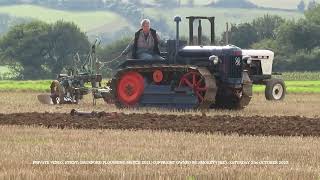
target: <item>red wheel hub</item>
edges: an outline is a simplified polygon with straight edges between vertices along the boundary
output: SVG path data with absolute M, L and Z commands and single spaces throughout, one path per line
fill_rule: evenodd
M 121 102 L 125 105 L 132 105 L 136 104 L 139 100 L 144 90 L 144 80 L 142 76 L 139 73 L 135 72 L 127 72 L 121 76 L 120 80 L 117 86 L 117 96 Z
M 190 88 L 191 88 L 198 98 L 198 99 L 200 103 L 203 102 L 207 89 L 204 78 L 202 76 L 199 72 L 194 71 L 190 71 L 182 76 L 179 86 L 186 86 Z
M 161 70 L 157 70 L 153 72 L 153 78 L 154 82 L 159 83 L 163 80 L 163 74 Z

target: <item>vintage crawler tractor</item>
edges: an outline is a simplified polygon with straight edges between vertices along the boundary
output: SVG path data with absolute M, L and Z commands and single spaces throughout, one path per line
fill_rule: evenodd
M 186 18 L 189 20 L 189 45 L 184 41 L 179 40 L 179 25 L 181 18 L 177 16 L 174 19 L 177 25 L 176 40 L 167 40 L 167 52 L 162 55 L 166 60 L 158 61 L 133 59 L 129 59 L 120 65 L 119 69 L 112 79 L 109 83 L 111 90 L 111 96 L 105 97 L 105 101 L 110 97 L 117 107 L 147 107 L 151 106 L 158 107 L 187 108 L 198 108 L 202 109 L 215 108 L 242 109 L 248 105 L 252 96 L 252 82 L 247 72 L 244 68 L 244 62 L 241 48 L 232 45 L 224 46 L 214 46 L 215 42 L 215 30 L 214 32 L 215 21 L 215 17 L 209 17 L 191 16 Z M 209 20 L 211 27 L 211 46 L 201 46 L 202 29 L 201 20 Z M 193 34 L 193 25 L 196 20 L 199 24 L 198 29 L 198 45 L 194 45 Z

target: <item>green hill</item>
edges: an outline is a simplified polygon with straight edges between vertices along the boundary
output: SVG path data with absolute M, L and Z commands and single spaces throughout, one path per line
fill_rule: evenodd
M 75 23 L 83 30 L 89 34 L 96 35 L 103 32 L 112 36 L 111 33 L 122 29 L 128 26 L 136 29 L 139 25 L 131 25 L 126 18 L 118 14 L 109 11 L 68 11 L 45 8 L 44 7 L 29 5 L 14 5 L 12 6 L 0 6 L 0 13 L 5 13 L 12 16 L 30 18 L 38 19 L 50 23 L 60 20 L 71 21 Z M 175 29 L 173 20 L 171 19 L 176 15 L 180 15 L 183 17 L 193 15 L 216 16 L 216 29 L 217 35 L 218 37 L 225 28 L 225 22 L 236 23 L 247 22 L 257 17 L 262 16 L 265 14 L 276 14 L 288 19 L 301 17 L 304 15 L 298 12 L 276 11 L 271 11 L 255 9 L 233 9 L 201 7 L 196 7 L 192 8 L 181 8 L 170 10 L 147 8 L 144 9 L 146 17 L 152 17 L 156 19 L 162 16 L 173 31 Z M 182 34 L 186 36 L 188 27 L 186 21 L 183 21 L 182 26 Z M 204 21 L 204 29 L 209 29 L 207 24 Z M 198 3 L 204 3 L 208 0 L 195 1 Z M 183 0 L 185 3 L 187 0 Z
M 192 15 L 203 16 L 216 16 L 216 27 L 215 25 L 217 36 L 219 36 L 225 30 L 226 22 L 233 23 L 237 23 L 250 22 L 255 18 L 260 17 L 266 14 L 274 15 L 278 15 L 286 19 L 299 18 L 303 16 L 303 14 L 296 12 L 276 11 L 272 11 L 252 9 L 231 9 L 233 10 L 222 8 L 217 8 L 200 7 L 196 8 L 182 8 L 171 10 L 159 10 L 151 8 L 145 9 L 146 15 L 156 18 L 162 17 L 166 19 L 166 22 L 170 25 L 173 30 L 175 25 L 172 18 L 176 15 L 180 15 L 183 19 L 181 31 L 182 35 L 187 35 L 188 31 L 188 24 L 186 18 L 184 17 Z M 204 33 L 209 33 L 209 24 L 207 21 L 203 21 L 203 27 Z
M 297 9 L 297 6 L 300 1 L 301 0 L 249 0 L 259 6 L 275 8 L 290 9 Z M 306 7 L 307 5 L 310 0 L 304 0 L 304 2 L 306 3 Z M 320 2 L 319 0 L 316 0 L 316 2 Z
M 11 6 L 0 6 L 0 13 L 5 13 L 11 15 L 11 16 L 22 17 L 37 19 L 50 23 L 60 20 L 71 21 L 75 23 L 82 29 L 87 32 L 92 32 L 93 33 L 97 31 L 101 31 L 100 27 L 113 27 L 111 28 L 103 28 L 102 32 L 110 32 L 118 30 L 128 25 L 128 23 L 126 19 L 117 14 L 112 12 L 102 11 L 94 11 L 90 12 L 82 11 L 65 11 L 46 8 L 38 6 L 30 5 L 15 5 Z
M 259 6 L 273 8 L 292 9 L 297 9 L 297 6 L 300 1 L 301 0 L 247 0 Z M 214 0 L 195 0 L 194 0 L 194 4 L 197 6 L 205 5 L 208 4 Z M 187 4 L 189 0 L 181 0 L 181 4 L 183 5 Z M 154 0 L 142 0 L 142 2 L 154 3 Z M 307 5 L 308 3 L 311 0 L 304 0 Z M 319 0 L 316 0 L 316 2 L 320 2 Z M 216 1 L 218 0 L 215 0 Z

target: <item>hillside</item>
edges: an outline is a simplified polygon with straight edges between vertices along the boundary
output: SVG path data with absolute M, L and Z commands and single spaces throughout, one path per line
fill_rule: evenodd
M 297 6 L 300 1 L 301 0 L 249 0 L 259 6 L 266 7 L 274 8 L 289 9 L 297 9 Z M 310 0 L 304 0 L 304 1 L 306 4 L 307 5 Z M 316 2 L 320 2 L 319 0 L 316 0 Z
M 213 8 L 200 7 L 196 8 L 182 8 L 171 10 L 162 10 L 160 11 L 156 9 L 151 8 L 145 9 L 146 15 L 156 18 L 162 17 L 166 19 L 171 28 L 174 29 L 175 25 L 172 18 L 176 15 L 179 15 L 183 17 L 181 22 L 182 28 L 181 33 L 186 36 L 188 32 L 188 24 L 186 18 L 184 17 L 192 15 L 205 16 L 216 16 L 216 36 L 220 36 L 223 31 L 225 30 L 226 22 L 233 23 L 237 23 L 250 22 L 255 18 L 260 17 L 266 14 L 274 15 L 278 15 L 284 18 L 289 19 L 295 19 L 299 18 L 303 16 L 303 14 L 297 12 L 275 11 L 260 10 L 250 9 L 251 10 L 243 9 L 231 9 L 233 10 L 222 8 Z M 206 20 L 202 22 L 204 33 L 209 33 L 209 24 Z
M 128 26 L 132 27 L 125 18 L 115 13 L 106 11 L 65 11 L 52 9 L 30 5 L 16 5 L 12 6 L 0 6 L 0 13 L 6 13 L 13 16 L 20 17 L 24 17 L 38 19 L 50 23 L 59 20 L 72 21 L 89 34 L 112 33 L 122 29 Z M 275 11 L 259 10 L 233 9 L 230 11 L 229 9 L 219 8 L 196 7 L 194 8 L 183 8 L 168 10 L 149 8 L 144 9 L 146 17 L 152 17 L 157 19 L 162 16 L 174 31 L 174 24 L 172 20 L 173 16 L 177 15 L 186 16 L 193 15 L 216 16 L 216 30 L 218 36 L 224 30 L 226 22 L 236 23 L 247 22 L 257 17 L 262 16 L 265 14 L 275 14 L 289 19 L 302 17 L 302 14 L 297 12 Z M 182 22 L 184 29 L 187 29 L 187 24 Z M 208 29 L 206 23 L 204 23 L 204 29 Z M 186 35 L 187 31 L 182 32 L 182 34 Z
M 80 28 L 89 33 L 97 33 L 100 31 L 107 32 L 111 32 L 119 30 L 123 28 L 129 24 L 126 19 L 117 14 L 112 12 L 102 11 L 93 11 L 89 12 L 81 11 L 65 11 L 46 8 L 38 6 L 30 5 L 14 5 L 12 6 L 0 6 L 0 13 L 6 13 L 12 16 L 21 17 L 31 18 L 41 20 L 50 23 L 60 20 L 71 21 L 77 24 Z M 100 27 L 107 27 L 101 30 Z M 113 28 L 106 28 L 111 27 Z
M 263 7 L 272 8 L 291 9 L 297 9 L 297 6 L 300 1 L 301 0 L 247 0 L 259 6 Z M 209 4 L 213 0 L 194 0 L 194 4 L 198 6 Z M 181 4 L 185 6 L 188 2 L 188 0 L 181 0 Z M 142 0 L 142 2 L 154 3 L 154 0 Z M 304 0 L 306 4 L 311 0 Z M 320 2 L 319 0 L 316 0 L 316 2 Z M 216 1 L 218 0 L 214 0 Z

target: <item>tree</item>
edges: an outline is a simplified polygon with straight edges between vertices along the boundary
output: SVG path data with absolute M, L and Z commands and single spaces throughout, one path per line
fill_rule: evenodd
M 315 8 L 316 8 L 317 4 L 316 4 L 315 0 L 311 0 L 310 2 L 309 0 L 308 6 L 309 7 L 306 9 L 311 10 Z
M 307 20 L 313 23 L 318 24 L 320 25 L 320 6 L 318 6 L 316 7 L 311 9 L 305 12 L 305 16 Z
M 320 25 L 315 24 L 310 22 L 303 19 L 302 19 L 297 22 L 291 21 L 285 23 L 279 27 L 277 38 L 279 44 L 281 44 L 286 45 L 283 47 L 286 47 L 285 51 L 289 53 L 295 52 L 301 49 L 306 49 L 304 50 L 310 51 L 315 47 L 320 45 L 320 35 L 319 28 L 320 30 Z
M 303 0 L 301 0 L 297 6 L 298 11 L 303 12 L 304 12 L 305 8 L 305 4 Z
M 81 31 L 79 27 L 73 23 L 58 21 L 49 28 L 48 35 L 48 46 L 46 50 L 46 55 L 47 59 L 46 63 L 50 68 L 52 74 L 59 74 L 63 68 L 67 66 L 71 66 L 73 62 L 73 57 L 77 52 L 84 53 L 89 51 L 89 42 L 85 34 Z
M 231 43 L 238 46 L 242 48 L 249 48 L 252 44 L 260 41 L 264 39 L 275 39 L 276 37 L 275 31 L 279 26 L 285 22 L 285 20 L 278 16 L 274 16 L 266 15 L 265 16 L 257 18 L 250 23 L 245 23 L 237 25 L 232 25 L 230 31 L 230 43 Z M 224 40 L 226 35 L 226 34 L 225 31 L 222 36 Z
M 89 47 L 89 43 L 84 33 L 74 24 L 61 21 L 54 24 L 48 24 L 38 21 L 34 21 L 30 23 L 14 26 L 6 35 L 2 37 L 0 42 L 1 58 L 8 65 L 18 71 L 24 79 L 36 79 L 51 78 L 60 73 L 63 68 L 71 64 L 73 55 L 79 51 L 80 53 L 88 51 Z
M 45 76 L 46 73 L 42 66 L 45 62 L 44 61 L 44 56 L 42 52 L 42 47 L 46 46 L 45 40 L 47 35 L 47 32 L 49 28 L 48 24 L 39 21 L 35 21 L 30 23 L 18 25 L 14 27 L 2 38 L 0 43 L 1 53 L 2 58 L 8 65 L 12 67 L 20 73 L 24 78 L 29 79 L 36 79 L 36 76 Z M 24 68 L 19 69 L 19 65 Z
M 257 33 L 255 29 L 251 24 L 248 23 L 244 23 L 237 26 L 236 25 L 232 25 L 231 28 L 230 33 L 231 31 L 230 39 L 230 43 L 233 44 L 242 48 L 249 48 L 252 43 L 257 42 L 258 37 Z
M 279 16 L 275 15 L 268 15 L 268 14 L 261 17 L 259 17 L 253 20 L 251 24 L 252 24 L 253 28 L 256 30 L 258 38 L 257 40 L 259 41 L 261 40 L 270 38 L 271 39 L 275 39 L 276 37 L 275 30 L 281 25 L 285 22 L 285 20 Z

